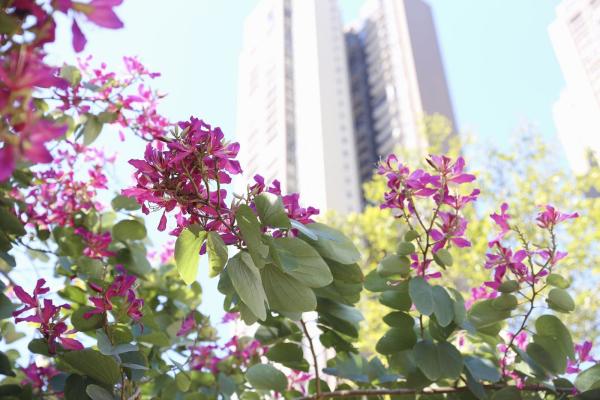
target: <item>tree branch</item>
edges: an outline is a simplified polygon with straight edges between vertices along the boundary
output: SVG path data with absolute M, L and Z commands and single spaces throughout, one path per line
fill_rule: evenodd
M 312 339 L 309 334 L 307 327 L 303 319 L 299 319 L 304 333 L 308 341 L 310 350 L 313 360 L 313 366 L 315 371 L 316 387 L 316 395 L 312 398 L 318 400 L 322 398 L 321 393 L 320 379 L 318 362 L 317 357 L 313 343 Z

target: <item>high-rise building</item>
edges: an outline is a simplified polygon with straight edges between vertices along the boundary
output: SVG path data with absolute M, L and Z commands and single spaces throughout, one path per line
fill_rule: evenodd
M 245 22 L 244 42 L 239 64 L 239 79 L 237 137 L 241 145 L 240 159 L 244 168 L 244 180 L 248 181 L 258 172 L 268 180 L 279 179 L 285 192 L 298 191 L 302 194 L 302 202 L 324 210 L 333 209 L 343 212 L 357 211 L 360 206 L 360 199 L 355 148 L 354 144 L 345 46 L 341 18 L 336 0 L 262 0 Z
M 597 162 L 600 154 L 600 0 L 563 0 L 556 8 L 556 18 L 549 27 L 550 37 L 565 79 L 566 85 L 552 109 L 557 130 L 572 169 L 578 174 L 587 172 L 591 162 Z
M 367 0 L 361 12 L 361 18 L 346 29 L 346 36 L 354 118 L 354 125 L 361 182 L 369 179 L 378 158 L 393 152 L 397 145 L 417 150 L 425 148 L 427 140 L 421 129 L 423 116 L 441 113 L 455 126 L 454 114 L 444 70 L 431 9 L 424 0 Z

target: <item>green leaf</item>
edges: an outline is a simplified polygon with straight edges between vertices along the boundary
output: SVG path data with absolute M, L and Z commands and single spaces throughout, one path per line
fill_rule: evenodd
M 491 303 L 493 307 L 499 310 L 505 311 L 509 311 L 515 309 L 518 305 L 518 301 L 517 297 L 511 294 L 503 294 L 498 297 L 493 299 Z
M 417 231 L 413 230 L 410 230 L 405 234 L 404 239 L 405 241 L 410 242 L 418 238 L 419 237 L 419 233 Z
M 558 274 L 554 273 L 552 273 L 546 278 L 546 282 L 552 286 L 562 289 L 567 289 L 570 285 L 570 284 L 569 280 Z
M 520 286 L 518 281 L 514 280 L 507 280 L 503 282 L 502 282 L 497 290 L 503 293 L 509 293 L 514 292 L 518 290 Z
M 11 363 L 8 357 L 5 353 L 0 351 L 0 374 L 7 376 L 15 377 L 16 375 L 12 369 Z
M 85 350 L 65 352 L 60 358 L 73 368 L 83 374 L 102 383 L 109 385 L 114 385 L 121 380 L 120 368 L 114 358 L 102 354 L 98 351 L 90 349 L 83 349 Z
M 259 271 L 254 264 L 250 255 L 246 252 L 242 251 L 229 260 L 227 266 L 227 272 L 236 291 L 240 298 L 253 314 L 261 320 L 266 320 L 266 310 L 265 303 L 267 299 Z
M 428 316 L 432 314 L 434 310 L 433 292 L 432 288 L 426 280 L 422 277 L 418 276 L 413 278 L 409 282 L 409 294 L 412 301 L 416 308 L 420 313 Z
M 92 398 L 92 400 L 114 400 L 114 398 L 112 394 L 108 391 L 102 387 L 94 384 L 91 384 L 87 386 L 85 390 L 88 396 Z
M 102 354 L 107 355 L 115 355 L 128 352 L 132 352 L 137 350 L 137 346 L 132 344 L 126 343 L 115 345 L 113 345 L 108 337 L 101 328 L 96 331 L 97 343 L 98 348 Z
M 227 262 L 228 258 L 228 251 L 227 247 L 222 239 L 218 233 L 210 231 L 207 237 L 207 251 L 209 258 L 209 276 L 214 277 L 220 274 L 225 266 Z
M 398 254 L 401 256 L 407 256 L 415 252 L 416 250 L 415 246 L 412 243 L 408 242 L 401 242 L 398 247 Z
M 352 264 L 360 261 L 360 254 L 351 240 L 342 233 L 326 225 L 319 223 L 312 223 L 305 226 L 319 239 L 313 240 L 308 237 L 304 238 L 324 257 L 333 260 L 342 264 Z
M 26 234 L 26 232 L 21 222 L 17 216 L 6 207 L 0 207 L 0 229 L 8 234 L 13 234 L 17 236 L 22 236 Z
M 301 239 L 291 237 L 274 239 L 273 243 L 284 271 L 305 285 L 312 288 L 317 288 L 327 286 L 333 281 L 333 277 L 328 265 L 314 248 Z
M 126 270 L 142 278 L 152 270 L 152 268 L 147 258 L 146 248 L 142 243 L 134 242 L 128 242 L 126 248 L 120 249 L 117 254 L 117 261 L 122 264 L 123 264 Z M 97 259 L 92 261 L 98 261 Z
M 535 322 L 536 332 L 533 336 L 533 343 L 530 343 L 527 348 L 527 353 L 533 361 L 552 374 L 561 374 L 565 372 L 567 364 L 567 358 L 575 359 L 574 348 L 570 333 L 561 321 L 556 317 L 552 315 L 542 315 Z
M 273 227 L 286 229 L 291 227 L 289 218 L 283 204 L 281 197 L 273 194 L 264 192 L 255 198 L 255 206 L 261 221 L 264 225 Z
M 72 314 L 71 318 L 71 322 L 75 329 L 78 331 L 84 332 L 98 329 L 102 326 L 103 322 L 101 314 L 93 314 L 87 319 L 83 317 L 84 314 L 93 310 L 93 307 L 85 306 L 81 306 Z
M 394 327 L 408 327 L 412 328 L 414 325 L 414 320 L 411 315 L 404 312 L 399 311 L 395 311 L 388 314 L 383 317 L 383 321 L 389 326 Z
M 597 364 L 579 373 L 575 380 L 574 384 L 576 388 L 580 391 L 584 392 L 591 389 L 595 389 L 600 388 L 600 364 Z
M 552 337 L 559 347 L 551 350 L 555 351 L 559 349 L 568 357 L 575 360 L 574 346 L 571 335 L 568 329 L 559 318 L 553 315 L 542 315 L 535 321 L 536 335 L 534 335 L 534 342 L 537 336 L 547 336 Z
M 267 264 L 260 272 L 266 295 L 271 308 L 278 311 L 287 312 L 305 312 L 315 310 L 317 305 L 316 297 L 313 291 L 295 278 L 285 273 L 277 267 L 271 264 Z
M 468 316 L 469 320 L 477 330 L 487 333 L 491 331 L 495 331 L 500 329 L 499 323 L 510 317 L 511 313 L 507 310 L 499 310 L 493 307 L 492 300 L 488 299 L 474 303 L 469 311 Z
M 86 388 L 88 385 L 89 379 L 88 379 L 77 374 L 72 374 L 67 377 L 65 384 L 64 391 L 64 396 L 65 400 L 87 400 L 92 399 L 88 396 L 86 392 Z
M 65 79 L 69 82 L 71 86 L 75 87 L 80 83 L 81 79 L 81 74 L 80 70 L 76 67 L 68 64 L 64 64 L 60 71 L 60 76 Z
M 112 231 L 113 238 L 117 240 L 123 241 L 134 240 L 141 240 L 145 238 L 147 234 L 146 228 L 143 224 L 136 220 L 122 220 L 113 226 Z
M 112 208 L 116 211 L 124 210 L 129 211 L 134 211 L 140 209 L 141 207 L 134 198 L 121 195 L 117 195 L 111 202 Z
M 12 316 L 12 312 L 16 310 L 18 307 L 18 305 L 12 303 L 8 297 L 2 293 L 0 293 L 0 320 L 3 319 L 9 318 Z
M 554 288 L 550 290 L 550 291 L 546 300 L 550 308 L 556 311 L 564 313 L 568 313 L 574 311 L 575 307 L 575 303 L 574 301 L 566 290 L 559 288 Z
M 380 262 L 377 268 L 377 273 L 382 277 L 386 278 L 394 276 L 397 276 L 405 278 L 410 274 L 410 260 L 405 256 L 392 255 L 388 255 Z
M 318 236 L 303 224 L 295 220 L 291 219 L 290 218 L 290 223 L 292 228 L 297 230 L 301 233 L 306 236 L 310 239 L 315 241 L 318 240 Z
M 434 261 L 439 265 L 443 267 L 447 267 L 452 266 L 453 262 L 453 259 L 450 253 L 447 249 L 442 248 L 437 251 L 434 255 Z
M 288 384 L 286 376 L 279 370 L 269 364 L 256 364 L 248 369 L 246 373 L 246 377 L 248 381 L 255 389 L 262 390 L 271 390 L 279 392 L 283 392 L 287 387 Z
M 384 292 L 393 288 L 387 284 L 387 279 L 380 276 L 376 269 L 371 271 L 365 276 L 364 285 L 365 289 L 371 292 Z
M 443 287 L 439 286 L 432 286 L 433 308 L 433 313 L 435 314 L 437 322 L 441 327 L 445 327 L 449 325 L 454 319 L 454 305 L 452 300 L 447 291 Z
M 260 229 L 260 224 L 256 216 L 250 207 L 246 205 L 240 205 L 236 213 L 236 220 L 245 243 L 251 256 L 255 266 L 259 268 L 263 268 L 265 264 L 265 258 L 268 256 L 269 247 L 262 243 L 262 235 Z
M 478 380 L 488 381 L 494 383 L 499 381 L 501 377 L 500 370 L 489 360 L 476 357 L 472 356 L 465 356 L 464 361 L 465 365 L 474 378 Z
M 379 299 L 380 303 L 386 306 L 397 310 L 404 311 L 409 311 L 412 305 L 412 302 L 407 289 L 408 284 L 401 287 L 396 287 L 402 290 L 388 290 L 382 293 Z
M 97 116 L 88 113 L 87 120 L 84 125 L 83 131 L 84 143 L 85 146 L 88 146 L 94 142 L 101 132 L 103 125 L 100 121 Z
M 190 389 L 191 381 L 187 374 L 183 372 L 181 372 L 176 375 L 175 380 L 178 389 L 183 392 L 187 392 Z
M 266 355 L 269 360 L 280 363 L 292 369 L 308 371 L 308 364 L 303 357 L 303 350 L 298 344 L 286 342 L 287 343 L 278 343 L 270 348 Z
M 376 351 L 381 354 L 388 355 L 402 351 L 411 349 L 417 343 L 417 337 L 411 324 L 408 324 L 402 327 L 395 327 L 388 330 L 379 340 L 376 345 Z
M 429 380 L 436 381 L 441 378 L 455 379 L 459 378 L 463 368 L 463 360 L 461 354 L 454 346 L 447 342 L 435 344 L 427 339 L 416 344 L 413 351 L 416 364 Z
M 175 245 L 175 262 L 179 273 L 184 282 L 189 285 L 196 280 L 199 261 L 199 253 L 201 246 L 205 239 L 207 234 L 203 230 L 196 234 L 186 227 L 181 233 L 177 239 Z

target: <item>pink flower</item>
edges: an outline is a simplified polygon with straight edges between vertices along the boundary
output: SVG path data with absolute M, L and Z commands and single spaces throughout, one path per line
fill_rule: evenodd
M 127 274 L 121 265 L 117 265 L 117 274 L 111 284 L 104 290 L 96 285 L 90 287 L 103 295 L 100 297 L 90 297 L 90 300 L 93 304 L 95 308 L 83 315 L 86 320 L 97 314 L 104 314 L 114 309 L 113 298 L 118 297 L 124 300 L 125 314 L 129 316 L 134 322 L 139 322 L 142 316 L 143 299 L 137 298 L 133 287 L 136 281 L 136 277 Z
M 483 286 L 475 288 L 471 288 L 471 296 L 465 303 L 465 307 L 469 310 L 475 302 L 479 300 L 492 299 L 497 297 L 497 292 L 493 291 L 489 293 L 486 286 Z
M 176 335 L 177 336 L 185 336 L 197 327 L 196 321 L 193 313 L 190 313 L 182 322 L 181 326 Z
M 21 381 L 21 385 L 31 385 L 32 388 L 42 392 L 48 389 L 49 383 L 52 378 L 60 373 L 53 365 L 49 365 L 45 367 L 39 366 L 34 362 L 32 362 L 25 368 L 21 368 L 21 370 L 24 374 L 26 378 Z
M 39 278 L 31 296 L 21 287 L 17 285 L 14 288 L 15 295 L 22 301 L 24 307 L 12 313 L 16 324 L 25 321 L 39 324 L 38 329 L 48 343 L 48 350 L 53 355 L 56 351 L 56 343 L 59 342 L 65 349 L 72 350 L 78 350 L 83 349 L 83 345 L 79 341 L 63 336 L 76 332 L 73 330 L 68 330 L 67 326 L 60 314 L 61 309 L 68 309 L 71 307 L 67 304 L 55 306 L 52 300 L 48 299 L 41 300 L 38 296 L 48 293 L 49 289 L 45 287 L 45 280 Z M 35 312 L 24 317 L 16 317 L 31 310 Z
M 534 277 L 529 276 L 529 270 L 523 261 L 527 256 L 527 252 L 524 250 L 520 250 L 515 253 L 510 249 L 497 244 L 496 247 L 496 253 L 490 253 L 486 254 L 485 268 L 490 269 L 494 269 L 494 280 L 490 282 L 486 282 L 485 285 L 489 287 L 497 290 L 501 283 L 504 277 L 508 271 L 512 272 L 521 281 L 532 279 Z
M 451 162 L 453 160 L 446 156 L 429 155 L 431 156 L 426 161 L 445 178 L 446 182 L 459 184 L 471 182 L 477 178 L 473 175 L 464 173 L 465 162 L 462 157 L 458 157 L 455 163 Z
M 505 212 L 508 210 L 508 204 L 504 202 L 501 206 L 500 214 L 494 213 L 490 215 L 493 221 L 497 224 L 500 229 L 499 234 L 491 241 L 488 244 L 489 247 L 493 247 L 496 244 L 509 232 L 510 228 L 508 223 L 508 219 L 510 219 L 510 215 Z
M 591 356 L 592 345 L 592 341 L 584 341 L 583 343 L 575 345 L 575 360 L 568 359 L 567 373 L 577 373 L 581 371 L 580 365 L 584 362 L 592 362 L 597 363 L 598 361 Z
M 108 248 L 111 243 L 111 236 L 110 232 L 106 232 L 98 234 L 93 233 L 82 227 L 80 227 L 75 229 L 75 233 L 81 236 L 86 243 L 86 247 L 84 250 L 84 255 L 91 258 L 98 259 L 105 257 L 115 256 L 114 252 L 108 250 Z
M 579 217 L 579 215 L 577 212 L 571 213 L 563 213 L 558 210 L 550 205 L 546 205 L 545 210 L 539 213 L 536 219 L 539 227 L 547 229 L 552 229 L 556 225 L 568 219 L 573 219 Z
M 459 248 L 470 247 L 471 244 L 464 236 L 467 225 L 467 220 L 456 214 L 440 211 L 437 213 L 443 223 L 436 223 L 439 229 L 432 229 L 430 233 L 431 238 L 435 241 L 432 250 L 434 253 L 445 247 L 448 242 L 449 242 Z
M 223 317 L 221 322 L 223 323 L 227 323 L 235 321 L 239 319 L 240 318 L 240 314 L 237 312 L 226 312 Z

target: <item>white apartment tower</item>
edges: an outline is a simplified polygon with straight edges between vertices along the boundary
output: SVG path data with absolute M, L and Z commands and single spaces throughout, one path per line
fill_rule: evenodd
M 554 119 L 559 137 L 563 145 L 570 164 L 574 172 L 579 174 L 587 172 L 591 162 L 598 162 L 600 154 L 600 0 L 564 0 L 556 7 L 556 18 L 549 27 L 549 34 L 566 82 L 565 86 L 553 108 Z
M 359 182 L 352 127 L 352 119 L 343 29 L 336 0 L 262 0 L 245 21 L 243 49 L 240 56 L 239 71 L 237 137 L 241 145 L 240 158 L 244 172 L 244 184 L 250 181 L 255 174 L 261 174 L 269 181 L 276 179 L 281 181 L 283 190 L 287 192 L 300 192 L 302 204 L 315 206 L 323 211 L 333 209 L 345 213 L 359 210 L 360 205 Z

